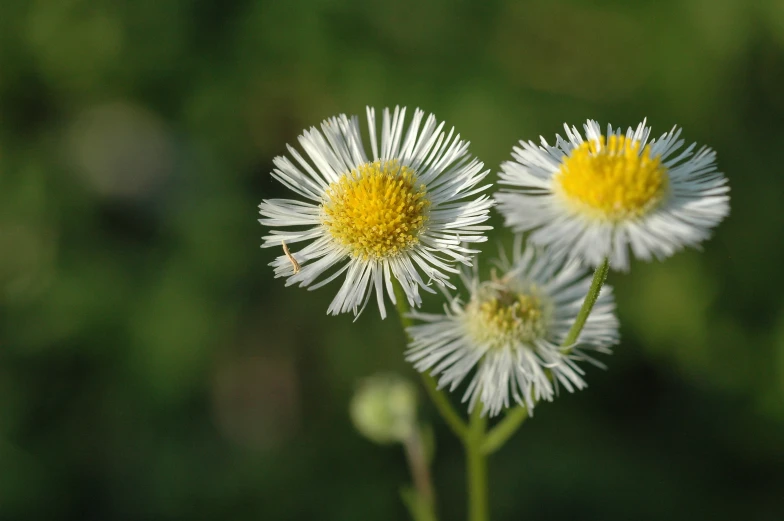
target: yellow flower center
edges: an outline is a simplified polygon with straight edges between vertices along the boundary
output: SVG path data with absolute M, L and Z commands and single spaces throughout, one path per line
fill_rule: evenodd
M 668 176 L 666 167 L 662 165 L 659 156 L 651 157 L 649 144 L 640 152 L 640 142 L 621 136 L 611 135 L 608 141 L 603 135 L 598 142 L 590 140 L 581 144 L 564 160 L 560 170 L 554 177 L 555 193 L 561 195 L 573 210 L 600 220 L 617 221 L 639 217 L 653 209 L 664 199 L 668 186 Z
M 417 178 L 413 170 L 393 160 L 366 163 L 343 175 L 327 189 L 322 208 L 322 222 L 334 240 L 351 251 L 352 256 L 376 259 L 390 257 L 405 251 L 418 242 L 419 234 L 427 221 L 430 204 L 424 184 L 417 185 Z
M 530 293 L 518 293 L 504 290 L 492 292 L 474 299 L 467 305 L 468 326 L 469 332 L 476 342 L 489 345 L 493 348 L 501 348 L 508 345 L 522 342 L 529 343 L 544 336 L 546 332 L 546 309 L 533 288 Z

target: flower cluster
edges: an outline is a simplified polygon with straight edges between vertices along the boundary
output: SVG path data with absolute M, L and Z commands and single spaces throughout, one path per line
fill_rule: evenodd
M 368 151 L 356 116 L 340 115 L 304 132 L 298 139 L 304 154 L 289 145 L 289 157 L 276 157 L 272 176 L 296 194 L 299 199 L 269 199 L 260 203 L 261 223 L 272 229 L 261 246 L 282 248 L 283 253 L 272 262 L 276 277 L 286 277 L 286 285 L 298 284 L 314 290 L 340 277 L 343 281 L 327 312 L 361 314 L 374 294 L 381 316 L 385 318 L 387 297 L 394 305 L 402 295 L 412 309 L 422 306 L 420 291 L 434 293 L 437 285 L 447 298 L 443 313 L 409 313 L 418 323 L 406 329 L 411 339 L 406 357 L 416 369 L 438 378 L 439 385 L 454 390 L 466 381 L 463 397 L 471 410 L 480 403 L 484 414 L 494 415 L 517 403 L 531 411 L 538 400 L 552 400 L 560 388 L 570 391 L 586 387 L 582 362 L 601 365 L 592 355 L 607 352 L 620 340 L 611 287 L 602 285 L 607 268 L 628 272 L 631 257 L 642 260 L 662 259 L 687 246 L 698 246 L 730 211 L 727 179 L 717 170 L 715 153 L 707 147 L 685 146 L 678 127 L 653 140 L 645 121 L 625 132 L 608 125 L 605 133 L 590 119 L 584 126 L 584 134 L 565 124 L 566 139 L 556 134 L 555 145 L 522 140 L 499 170 L 500 190 L 491 197 L 483 163 L 468 154 L 468 143 L 441 122 L 417 109 L 407 124 L 405 109 L 383 110 L 379 129 L 374 109 L 367 108 Z M 516 233 L 511 260 L 503 251 L 490 278 L 481 278 L 474 259 L 476 244 L 486 241 L 487 219 L 494 204 L 503 216 L 506 226 Z M 468 293 L 461 297 L 451 279 L 460 277 Z

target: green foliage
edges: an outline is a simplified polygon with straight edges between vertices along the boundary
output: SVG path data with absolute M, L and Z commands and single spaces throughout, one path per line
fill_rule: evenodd
M 406 105 L 434 112 L 472 142 L 472 151 L 495 170 L 517 140 L 560 132 L 563 121 L 578 125 L 587 117 L 627 127 L 647 115 L 656 135 L 679 123 L 687 140 L 712 145 L 731 184 L 732 214 L 700 252 L 681 253 L 663 263 L 634 264 L 630 275 L 613 273 L 624 340 L 604 371 L 589 372 L 590 389 L 542 406 L 490 464 L 490 504 L 495 519 L 780 519 L 784 510 L 784 275 L 784 213 L 779 209 L 784 188 L 784 10 L 779 2 L 669 0 L 664 2 L 560 1 L 418 2 L 191 0 L 2 0 L 0 12 L 0 519 L 403 519 L 406 513 L 395 492 L 408 478 L 400 452 L 363 443 L 351 426 L 346 407 L 356 380 L 379 370 L 405 372 L 399 323 L 368 311 L 359 319 L 324 316 L 335 285 L 313 292 L 283 286 L 267 265 L 279 251 L 261 250 L 256 207 L 262 198 L 289 196 L 269 175 L 273 160 L 302 130 L 340 112 L 364 114 L 364 106 Z M 438 452 L 433 465 L 442 519 L 465 517 L 461 452 L 446 426 L 437 422 Z

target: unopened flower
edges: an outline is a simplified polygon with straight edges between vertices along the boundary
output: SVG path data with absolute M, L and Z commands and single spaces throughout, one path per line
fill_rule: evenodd
M 626 271 L 629 265 L 629 250 L 638 259 L 664 258 L 686 246 L 697 246 L 729 212 L 729 188 L 723 175 L 716 171 L 715 154 L 711 149 L 693 144 L 682 150 L 681 130 L 676 127 L 656 140 L 648 141 L 651 129 L 642 122 L 635 129 L 629 128 L 625 134 L 608 126 L 607 134 L 602 134 L 597 122 L 589 120 L 584 126 L 586 138 L 582 137 L 576 127 L 565 126 L 567 141 L 557 134 L 554 147 L 541 137 L 541 145 L 522 141 L 513 151 L 514 161 L 505 162 L 499 175 L 501 185 L 510 186 L 495 196 L 507 226 L 518 232 L 532 231 L 529 239 L 532 243 L 547 246 L 554 254 L 580 259 L 591 266 L 598 266 L 608 257 L 612 268 Z
M 446 135 L 432 114 L 423 121 L 424 113 L 417 109 L 410 123 L 405 125 L 405 109 L 384 110 L 379 141 L 374 109 L 368 108 L 367 117 L 371 154 L 367 154 L 361 137 L 358 117 L 342 115 L 323 121 L 320 131 L 313 127 L 298 138 L 307 158 L 293 147 L 287 147 L 291 157 L 276 157 L 272 176 L 303 199 L 266 199 L 260 204 L 261 223 L 274 229 L 264 239 L 263 247 L 281 247 L 285 241 L 290 249 L 273 261 L 276 277 L 287 277 L 287 285 L 298 284 L 314 290 L 341 276 L 343 282 L 328 310 L 331 315 L 351 311 L 357 316 L 375 293 L 382 318 L 386 315 L 384 293 L 394 304 L 393 279 L 399 281 L 411 306 L 420 306 L 420 289 L 433 293 L 430 283 L 453 288 L 448 279 L 450 273 L 458 273 L 457 263 L 469 265 L 474 251 L 461 244 L 485 242 L 484 232 L 492 227 L 482 225 L 493 203 L 489 196 L 480 194 L 490 185 L 477 186 L 488 174 L 482 163 L 468 155 L 468 144 L 451 130 Z
M 532 410 L 537 400 L 552 400 L 560 386 L 570 392 L 586 387 L 580 362 L 585 361 L 600 365 L 590 356 L 591 352 L 608 353 L 619 337 L 611 288 L 605 285 L 574 346 L 562 346 L 588 291 L 592 279 L 577 261 L 566 262 L 534 248 L 523 248 L 521 236 L 517 236 L 511 263 L 504 254 L 497 264 L 504 274 L 481 282 L 476 273 L 463 279 L 471 295 L 465 302 L 458 297 L 450 297 L 443 314 L 412 313 L 411 317 L 424 322 L 406 329 L 412 339 L 406 358 L 421 372 L 427 372 L 438 377 L 439 385 L 453 390 L 473 372 L 462 399 L 469 401 L 469 411 L 480 401 L 484 413 L 495 415 L 516 402 Z
M 350 403 L 350 415 L 355 427 L 362 435 L 379 444 L 386 444 L 396 442 L 405 442 L 413 433 L 416 427 L 416 416 L 417 404 L 416 389 L 412 383 L 394 374 L 379 374 L 367 378 L 361 382 Z

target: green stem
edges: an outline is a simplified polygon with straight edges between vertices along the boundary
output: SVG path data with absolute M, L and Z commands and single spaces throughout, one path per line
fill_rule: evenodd
M 420 431 L 417 429 L 403 444 L 404 449 L 412 477 L 415 492 L 410 499 L 409 509 L 414 521 L 436 521 L 435 496 L 432 483 L 429 465 Z
M 405 330 L 414 324 L 408 316 L 410 310 L 405 292 L 400 284 L 397 280 L 393 280 L 393 285 L 396 303 L 395 304 L 406 338 L 410 340 L 408 333 Z
M 471 415 L 468 435 L 464 441 L 466 455 L 469 521 L 489 521 L 488 487 L 487 478 L 487 460 L 482 448 L 485 438 L 486 418 L 481 415 L 482 404 L 477 402 Z
M 468 428 L 465 422 L 455 410 L 445 394 L 438 389 L 436 380 L 426 372 L 420 373 L 425 389 L 439 412 L 456 436 L 462 440 L 467 436 Z M 394 280 L 394 287 L 396 302 L 396 307 L 404 330 L 414 324 L 407 315 L 409 311 L 406 295 L 398 282 Z M 407 333 L 406 338 L 410 339 Z
M 445 394 L 438 389 L 436 381 L 433 377 L 425 373 L 421 373 L 421 377 L 426 391 L 441 415 L 453 432 L 459 439 L 463 439 L 467 436 L 468 428 L 464 421 L 454 409 Z
M 561 346 L 562 350 L 569 350 L 576 342 L 590 314 L 595 303 L 599 296 L 601 288 L 606 280 L 609 270 L 609 259 L 605 259 L 603 263 L 596 268 L 590 288 L 583 303 L 576 319 Z
M 517 430 L 528 417 L 528 409 L 523 406 L 519 406 L 506 414 L 505 418 L 493 427 L 487 434 L 481 447 L 482 453 L 487 455 L 491 454 L 500 448 Z

